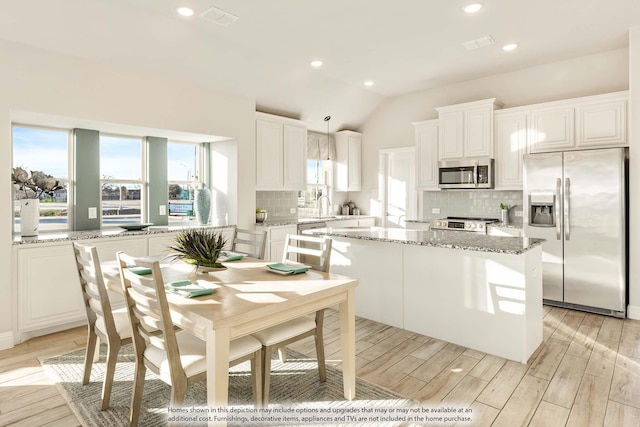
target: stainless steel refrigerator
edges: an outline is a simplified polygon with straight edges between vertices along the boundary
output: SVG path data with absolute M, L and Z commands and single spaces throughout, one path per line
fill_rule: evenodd
M 543 246 L 543 298 L 547 304 L 562 306 L 625 318 L 627 299 L 627 220 L 627 180 L 626 176 L 627 150 L 622 148 L 613 148 L 526 155 L 524 159 L 524 236 L 547 239 Z

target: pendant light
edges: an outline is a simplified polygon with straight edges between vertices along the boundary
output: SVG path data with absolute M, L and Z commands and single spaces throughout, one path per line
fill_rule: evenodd
M 326 116 L 324 119 L 325 122 L 327 122 L 327 156 L 326 160 L 330 160 L 330 139 L 329 128 L 331 117 L 332 116 Z

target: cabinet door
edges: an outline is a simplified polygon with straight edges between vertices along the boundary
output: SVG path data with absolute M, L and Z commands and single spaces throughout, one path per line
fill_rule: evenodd
M 492 116 L 493 112 L 491 108 L 484 107 L 466 110 L 464 116 L 464 148 L 463 152 L 465 157 L 493 157 L 493 135 L 492 128 L 493 127 Z
M 435 120 L 429 123 L 419 124 L 415 125 L 416 162 L 417 180 L 417 187 L 424 189 L 437 189 L 438 183 L 437 170 L 438 172 L 438 122 Z
M 495 124 L 496 150 L 496 156 L 495 160 L 496 166 L 496 189 L 505 189 L 522 190 L 523 186 L 523 155 L 526 154 L 528 128 L 527 130 L 528 116 L 528 112 L 515 112 L 502 114 L 496 113 Z
M 143 238 L 133 238 L 131 239 L 97 239 L 89 241 L 82 241 L 83 244 L 95 246 L 97 251 L 100 262 L 113 261 L 117 259 L 116 254 L 118 251 L 122 251 L 128 255 L 136 257 L 142 257 L 147 255 L 147 239 Z
M 444 112 L 439 114 L 439 159 L 445 159 L 463 158 L 464 154 L 464 111 L 454 111 L 452 112 Z
M 283 132 L 283 148 L 284 152 L 283 179 L 283 188 L 293 190 L 303 190 L 306 186 L 307 138 L 307 132 L 306 128 L 284 125 Z
M 57 326 L 86 319 L 86 315 L 72 245 L 68 242 L 63 245 L 17 249 L 18 311 L 18 331 L 29 331 Z
M 348 175 L 349 183 L 348 185 L 349 191 L 360 191 L 361 189 L 361 135 L 349 135 L 348 140 L 348 156 L 349 160 L 348 165 Z
M 560 151 L 574 148 L 575 144 L 574 137 L 574 110 L 573 106 L 567 106 L 563 107 L 557 107 L 534 109 L 531 110 L 531 118 L 530 153 Z
M 282 189 L 283 185 L 283 125 L 278 123 L 261 120 L 256 120 L 256 188 L 267 190 Z
M 169 247 L 175 245 L 175 240 L 176 234 L 172 233 L 170 234 L 164 235 L 156 237 L 150 237 L 148 240 L 148 256 L 166 255 L 170 253 Z
M 607 102 L 581 106 L 576 107 L 576 146 L 579 148 L 596 148 L 614 146 L 623 146 L 627 145 L 626 100 L 618 100 L 620 101 Z
M 361 227 L 370 227 L 375 226 L 375 218 L 365 218 L 363 219 L 359 219 L 358 222 L 358 226 Z

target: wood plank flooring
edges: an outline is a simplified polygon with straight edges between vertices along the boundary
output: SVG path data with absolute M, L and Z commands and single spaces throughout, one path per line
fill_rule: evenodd
M 640 321 L 618 319 L 559 308 L 544 306 L 544 341 L 526 365 L 489 355 L 470 349 L 361 318 L 356 319 L 356 364 L 358 377 L 387 388 L 430 407 L 449 406 L 471 408 L 474 422 L 461 424 L 465 426 L 597 426 L 616 427 L 640 425 Z M 76 426 L 80 425 L 63 398 L 41 369 L 40 359 L 82 348 L 86 342 L 86 328 L 76 328 L 70 330 L 33 339 L 8 350 L 0 351 L 0 426 Z M 340 368 L 340 341 L 338 313 L 334 310 L 327 310 L 325 324 L 325 347 L 328 363 Z M 311 356 L 315 354 L 313 341 L 309 339 L 292 345 L 292 349 Z

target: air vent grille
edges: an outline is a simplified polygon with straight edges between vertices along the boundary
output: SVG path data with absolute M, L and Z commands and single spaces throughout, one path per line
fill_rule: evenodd
M 200 17 L 217 24 L 225 27 L 236 21 L 238 17 L 215 7 L 211 7 L 202 13 Z
M 486 35 L 486 36 L 471 40 L 462 43 L 466 50 L 474 50 L 479 48 L 488 46 L 494 44 L 495 42 L 491 35 Z

